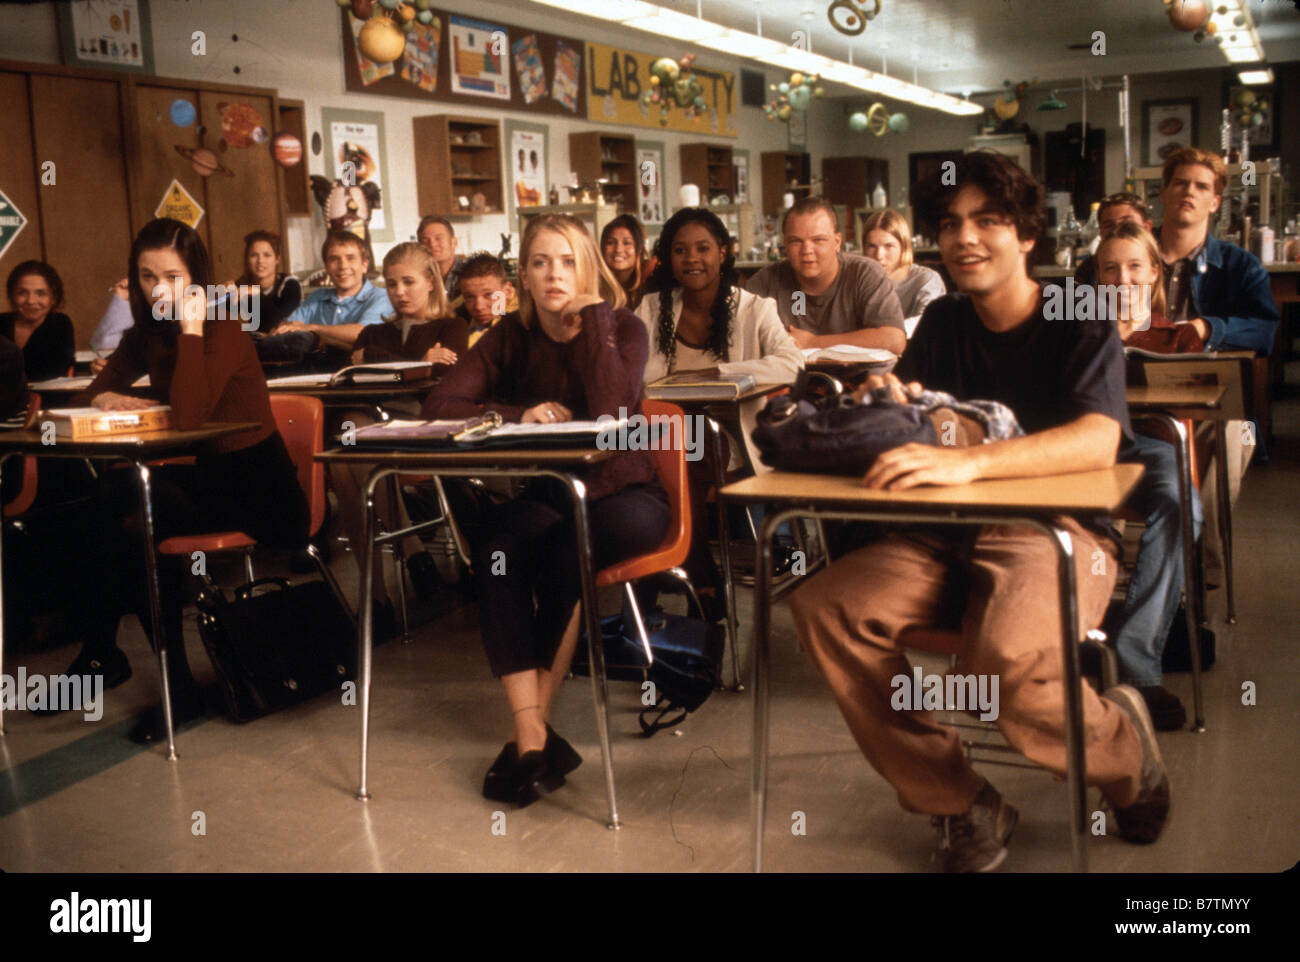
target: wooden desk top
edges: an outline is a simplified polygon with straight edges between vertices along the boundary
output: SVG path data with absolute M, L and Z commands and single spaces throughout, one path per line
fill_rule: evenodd
M 1145 410 L 1174 408 L 1179 409 L 1198 408 L 1212 410 L 1218 409 L 1227 390 L 1226 385 L 1215 385 L 1167 387 L 1141 387 L 1131 386 L 1126 389 L 1126 400 L 1131 409 Z
M 345 449 L 337 447 L 318 453 L 315 460 L 329 463 L 352 463 L 435 469 L 440 468 L 511 468 L 538 467 L 559 469 L 597 464 L 615 456 L 619 451 L 590 448 L 520 448 L 490 447 L 472 449 L 392 448 L 376 445 L 367 446 L 355 445 Z
M 926 486 L 900 491 L 885 491 L 863 488 L 857 476 L 834 476 L 787 472 L 772 472 L 727 485 L 720 494 L 726 499 L 744 502 L 773 502 L 867 509 L 896 508 L 903 512 L 945 515 L 962 509 L 977 512 L 1049 516 L 1058 514 L 1103 515 L 1112 514 L 1124 503 L 1144 471 L 1141 465 L 1121 464 L 1109 469 L 1035 478 L 983 480 L 960 486 Z
M 768 395 L 793 385 L 785 383 L 767 383 L 755 385 L 734 398 L 667 398 L 657 399 L 667 403 L 675 404 L 689 410 L 695 410 L 713 406 L 737 406 L 743 402 Z
M 136 434 L 127 434 L 77 440 L 59 439 L 52 446 L 42 443 L 42 431 L 34 430 L 0 432 L 0 453 L 20 452 L 42 456 L 63 457 L 131 457 L 144 456 L 155 457 L 161 451 L 190 447 L 195 444 L 238 433 L 259 429 L 263 426 L 257 422 L 237 423 L 208 423 L 193 430 L 167 430 Z

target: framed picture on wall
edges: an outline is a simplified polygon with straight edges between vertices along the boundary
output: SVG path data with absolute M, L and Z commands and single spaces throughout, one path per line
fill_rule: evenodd
M 510 228 L 515 229 L 518 223 L 517 210 L 521 207 L 545 205 L 548 201 L 548 125 L 515 120 L 508 118 L 504 122 L 505 146 L 505 158 L 510 170 L 507 205 Z
M 1142 166 L 1160 166 L 1172 152 L 1187 146 L 1198 146 L 1197 130 L 1198 101 L 1195 97 L 1172 100 L 1142 101 Z
M 64 65 L 128 71 L 150 74 L 154 73 L 154 62 L 148 0 L 71 0 L 71 2 L 55 4 Z
M 634 212 L 643 224 L 661 224 L 665 219 L 663 168 L 664 142 L 646 141 L 638 139 L 636 143 L 636 153 L 638 184 L 638 209 Z
M 354 165 L 349 171 L 358 186 L 365 182 L 372 182 L 381 189 L 380 206 L 373 210 L 369 224 L 371 238 L 375 241 L 394 241 L 395 235 L 391 207 L 392 201 L 384 189 L 389 183 L 386 155 L 385 119 L 383 113 L 324 107 L 321 112 L 326 175 L 332 180 L 344 179 L 345 163 Z
M 909 196 L 919 182 L 941 173 L 943 163 L 947 161 L 955 162 L 963 156 L 963 152 L 959 150 L 946 150 L 946 151 L 912 152 L 908 154 L 908 183 L 907 187 Z

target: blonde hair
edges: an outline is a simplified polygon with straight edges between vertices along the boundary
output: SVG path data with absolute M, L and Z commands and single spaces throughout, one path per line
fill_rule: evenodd
M 873 214 L 864 222 L 862 244 L 866 245 L 866 235 L 873 230 L 882 230 L 894 236 L 900 243 L 900 259 L 899 266 L 910 268 L 913 263 L 913 252 L 910 229 L 904 216 L 892 209 L 884 209 Z
M 1098 275 L 1100 274 L 1102 249 L 1107 243 L 1117 240 L 1131 240 L 1139 245 L 1155 269 L 1156 277 L 1152 285 L 1151 302 L 1153 314 L 1165 316 L 1167 305 L 1164 278 L 1164 263 L 1160 253 L 1159 246 L 1152 233 L 1140 224 L 1124 220 L 1103 234 L 1095 255 Z
M 580 220 L 569 215 L 542 215 L 532 219 L 525 230 L 520 244 L 519 261 L 520 285 L 517 293 L 520 317 L 525 326 L 530 326 L 536 311 L 530 294 L 523 280 L 526 274 L 531 248 L 539 234 L 549 231 L 558 234 L 568 242 L 575 258 L 575 295 L 597 294 L 615 310 L 626 305 L 626 294 L 599 252 L 595 240 Z
M 412 263 L 422 272 L 430 282 L 431 286 L 425 317 L 426 321 L 439 320 L 449 315 L 450 311 L 441 276 L 432 254 L 420 244 L 415 242 L 403 242 L 393 247 L 383 259 L 382 267 L 385 277 L 389 268 L 404 263 Z M 398 315 L 395 311 L 391 316 L 385 316 L 384 321 L 395 321 Z

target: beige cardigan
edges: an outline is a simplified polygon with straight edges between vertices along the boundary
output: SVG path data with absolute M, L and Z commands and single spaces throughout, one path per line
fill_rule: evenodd
M 722 374 L 752 374 L 760 385 L 792 383 L 804 366 L 803 355 L 781 322 L 776 302 L 736 287 L 733 293 L 735 307 L 728 353 L 729 361 L 717 364 Z M 636 313 L 647 326 L 650 343 L 650 353 L 644 381 L 648 384 L 671 373 L 667 359 L 657 346 L 657 332 L 660 297 L 657 292 L 644 297 Z M 745 451 L 755 472 L 770 470 L 758 459 L 758 452 L 750 437 L 763 402 L 762 397 L 742 403 L 739 413 Z M 681 315 L 681 288 L 673 290 L 673 314 L 674 332 Z M 736 466 L 734 443 L 732 465 Z

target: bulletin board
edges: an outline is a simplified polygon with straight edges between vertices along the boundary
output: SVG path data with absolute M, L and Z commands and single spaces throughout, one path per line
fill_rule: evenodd
M 407 36 L 405 54 L 393 64 L 375 64 L 360 55 L 355 38 L 363 23 L 347 9 L 341 10 L 345 83 L 347 91 L 429 101 L 505 109 L 530 113 L 585 118 L 587 113 L 584 43 L 580 40 L 479 19 L 465 14 L 434 9 L 430 25 L 419 24 Z

